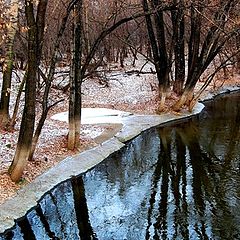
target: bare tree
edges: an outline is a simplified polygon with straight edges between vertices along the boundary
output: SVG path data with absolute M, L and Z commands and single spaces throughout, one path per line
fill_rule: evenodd
M 159 83 L 159 88 L 161 99 L 159 106 L 160 111 L 164 110 L 164 104 L 167 91 L 174 91 L 180 95 L 179 100 L 174 104 L 173 109 L 177 111 L 186 103 L 191 111 L 197 100 L 198 94 L 194 97 L 194 89 L 197 83 L 229 40 L 239 35 L 239 26 L 233 23 L 229 16 L 230 12 L 237 7 L 237 1 L 223 1 L 219 0 L 212 3 L 205 1 L 201 1 L 197 0 L 189 2 L 182 0 L 163 1 L 153 0 L 142 0 L 142 5 L 145 12 L 150 10 L 157 9 L 153 17 L 146 15 L 146 22 L 153 55 L 153 58 Z M 158 9 L 165 4 L 173 5 L 172 11 L 160 10 Z M 171 83 L 169 74 L 175 73 Z
M 4 46 L 5 46 L 5 55 L 3 63 L 3 81 L 1 93 L 0 106 L 0 124 L 3 128 L 4 127 L 6 126 L 9 120 L 9 106 L 11 90 L 11 82 L 13 66 L 14 55 L 13 48 L 15 36 L 17 28 L 18 8 L 18 0 L 11 0 L 9 4 L 9 21 L 7 25 L 7 35 Z
M 152 19 L 150 15 L 145 15 L 149 38 L 152 50 L 154 62 L 159 83 L 159 90 L 161 101 L 160 99 L 159 109 L 160 113 L 163 110 L 165 102 L 166 97 L 167 89 L 169 85 L 170 61 L 167 51 L 165 28 L 164 18 L 163 15 L 164 11 L 161 9 L 159 9 L 163 4 L 162 2 L 157 0 L 158 1 L 150 1 L 151 6 L 153 9 L 158 9 L 154 16 Z M 148 12 L 150 7 L 147 0 L 142 0 L 142 5 L 145 12 Z
M 174 49 L 174 67 L 175 77 L 173 85 L 173 91 L 180 95 L 182 93 L 185 80 L 185 31 L 185 27 L 184 0 L 180 0 L 179 3 L 179 7 L 175 10 L 171 11 L 172 31 L 172 45 Z M 178 3 L 176 2 L 178 1 L 174 0 L 174 4 Z
M 191 110 L 198 98 L 194 98 L 193 93 L 195 87 L 200 78 L 223 48 L 228 40 L 239 34 L 239 27 L 235 26 L 232 27 L 229 23 L 229 14 L 231 10 L 236 6 L 237 1 L 220 1 L 217 9 L 213 16 L 213 18 L 209 24 L 211 25 L 207 31 L 205 35 L 201 34 L 201 28 L 203 27 L 201 19 L 207 17 L 203 13 L 205 6 L 197 0 L 197 4 L 191 4 L 191 30 L 188 53 L 188 74 L 186 82 L 184 88 L 183 93 L 180 98 L 178 102 L 173 106 L 174 110 L 179 110 L 183 105 L 187 103 Z M 225 27 L 228 26 L 229 30 Z
M 21 124 L 18 140 L 17 146 L 14 157 L 13 161 L 9 169 L 9 172 L 12 180 L 16 182 L 20 180 L 24 169 L 27 163 L 28 158 L 31 147 L 35 121 L 36 90 L 37 74 L 38 67 L 40 63 L 41 53 L 41 47 L 43 36 L 44 29 L 45 25 L 45 16 L 48 0 L 40 0 L 38 4 L 36 19 L 34 12 L 34 3 L 30 0 L 25 0 L 25 11 L 27 23 L 28 31 L 28 64 L 26 80 L 25 101 L 24 109 Z
M 78 33 L 78 37 L 82 40 L 77 39 L 74 41 L 81 41 L 74 44 L 72 71 L 70 96 L 69 117 L 69 121 L 70 125 L 69 130 L 69 141 L 68 143 L 71 150 L 77 147 L 79 143 L 80 119 L 81 111 L 79 107 L 81 108 L 81 85 L 84 79 L 88 76 L 90 67 L 94 57 L 98 50 L 101 45 L 106 38 L 108 36 L 121 26 L 124 24 L 146 15 L 150 15 L 153 13 L 150 11 L 143 11 L 133 14 L 117 19 L 114 11 L 110 18 L 108 16 L 108 21 L 104 25 L 104 27 L 99 34 L 94 40 L 89 51 L 88 55 L 84 56 L 84 61 L 82 61 L 81 55 L 77 55 L 82 52 L 82 48 L 81 43 L 83 42 L 82 37 L 84 36 L 79 32 L 81 27 L 82 31 L 83 29 L 81 24 L 76 24 L 75 28 L 76 32 L 74 38 Z M 171 7 L 163 5 L 158 8 L 160 10 L 166 9 L 171 9 Z M 80 64 L 81 61 L 81 66 L 75 64 Z M 81 18 L 83 16 L 76 16 Z M 80 73 L 78 67 L 80 66 Z M 109 22 L 109 19 L 113 20 Z M 97 67 L 98 65 L 94 66 Z M 117 14 L 118 17 L 118 11 Z M 78 59 L 78 61 L 75 60 Z
M 38 123 L 37 124 L 33 139 L 32 140 L 32 144 L 28 159 L 32 160 L 41 132 L 48 114 L 49 110 L 57 104 L 62 101 L 62 99 L 51 104 L 49 102 L 49 95 L 53 80 L 58 59 L 58 54 L 60 46 L 60 44 L 63 38 L 64 32 L 66 28 L 68 21 L 69 18 L 73 9 L 74 9 L 75 5 L 78 1 L 79 0 L 74 0 L 70 1 L 66 9 L 63 17 L 61 23 L 60 27 L 53 45 L 53 51 L 50 63 L 48 75 L 46 77 L 43 73 L 42 76 L 44 77 L 45 85 L 43 96 L 41 103 L 42 107 L 42 112 Z M 37 70 L 41 71 L 40 69 Z
M 81 0 L 76 3 L 76 5 L 73 13 L 74 15 L 73 33 L 72 60 L 71 64 L 70 87 L 69 111 L 69 123 L 68 144 L 68 148 L 72 150 L 79 147 L 80 143 L 80 137 L 81 115 L 81 87 L 83 79 L 81 75 L 82 52 L 83 34 L 83 1 Z

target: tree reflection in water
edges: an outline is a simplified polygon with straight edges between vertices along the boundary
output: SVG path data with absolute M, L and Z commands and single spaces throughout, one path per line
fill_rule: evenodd
M 17 221 L 16 227 L 0 235 L 0 239 L 98 239 L 108 240 L 174 239 L 240 239 L 240 173 L 240 157 L 239 153 L 240 145 L 239 139 L 240 135 L 239 125 L 240 119 L 239 94 L 230 98 L 225 97 L 207 105 L 207 109 L 198 121 L 190 120 L 182 124 L 149 130 L 136 138 L 121 151 L 110 157 L 104 162 L 82 176 L 63 183 L 44 196 L 36 207 L 23 218 Z
M 207 119 L 205 123 L 190 121 L 175 128 L 169 128 L 169 131 L 160 129 L 161 149 L 153 177 L 152 183 L 149 213 L 148 218 L 148 225 L 146 235 L 146 239 L 240 239 L 240 232 L 239 223 L 240 217 L 239 184 L 240 180 L 239 175 L 239 153 L 238 151 L 240 143 L 239 121 L 240 114 L 239 101 L 234 104 L 231 99 L 224 98 L 214 103 L 215 111 L 211 113 L 211 120 Z M 161 196 L 158 202 L 158 213 L 154 213 L 156 194 Z M 158 184 L 161 185 L 157 194 Z M 226 116 L 232 118 L 223 119 Z
M 91 225 L 89 219 L 88 209 L 85 194 L 84 184 L 83 181 L 82 176 L 81 176 L 77 178 L 73 177 L 71 181 L 72 183 L 75 211 L 76 211 L 77 225 L 78 226 L 80 239 L 84 240 L 85 239 L 97 239 L 96 234 L 94 233 Z

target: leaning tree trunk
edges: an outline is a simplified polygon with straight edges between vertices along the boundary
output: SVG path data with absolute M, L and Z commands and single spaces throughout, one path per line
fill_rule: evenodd
M 41 130 L 42 130 L 45 120 L 47 116 L 47 112 L 44 113 L 46 114 L 42 114 L 35 131 L 32 140 L 31 148 L 29 152 L 28 160 L 31 161 L 33 160 L 33 157 L 35 150 L 36 149 L 40 134 L 41 134 Z
M 70 81 L 70 89 L 69 112 L 69 125 L 68 144 L 68 148 L 72 150 L 79 147 L 80 143 L 80 138 L 81 116 L 81 88 L 82 80 L 81 67 L 82 45 L 82 33 L 83 27 L 82 23 L 83 5 L 82 7 L 83 2 L 79 1 L 76 5 L 75 12 L 75 20 L 73 32 L 73 42 L 72 61 Z
M 3 81 L 1 94 L 0 105 L 0 124 L 4 127 L 6 126 L 9 120 L 9 107 L 11 88 L 11 83 L 13 64 L 13 54 L 14 56 L 13 50 L 14 40 L 16 32 L 17 27 L 18 9 L 18 0 L 11 0 L 10 4 L 9 2 L 10 7 L 10 11 L 11 15 L 10 20 L 10 24 L 8 28 L 7 38 L 5 46 L 6 46 L 6 54 L 5 59 L 3 65 Z
M 17 115 L 18 115 L 19 107 L 21 99 L 22 94 L 26 81 L 27 73 L 25 73 L 23 79 L 18 88 L 18 91 L 16 99 L 14 108 L 12 116 L 8 123 L 8 126 L 7 127 L 10 131 L 13 130 L 16 123 Z
M 229 14 L 235 2 L 231 0 L 226 1 L 222 1 L 214 16 L 215 23 L 209 29 L 205 37 L 201 36 L 201 14 L 198 13 L 202 11 L 201 7 L 196 13 L 196 9 L 192 9 L 191 14 L 191 32 L 189 44 L 189 53 L 188 62 L 189 60 L 188 76 L 183 93 L 179 100 L 173 107 L 174 110 L 179 111 L 181 107 L 185 104 L 189 107 L 190 111 L 193 107 L 194 102 L 195 103 L 193 94 L 195 86 L 202 75 L 217 55 L 220 52 L 227 41 L 232 35 L 234 32 L 230 34 L 226 34 L 222 35 L 222 29 L 224 29 Z M 203 39 L 203 42 L 200 48 L 200 39 Z
M 37 65 L 38 61 L 37 54 L 38 56 L 37 32 L 37 28 L 34 16 L 34 9 L 33 4 L 31 0 L 25 0 L 25 12 L 27 21 L 28 29 L 28 66 L 26 80 L 25 99 L 25 103 L 17 145 L 13 161 L 9 169 L 9 171 L 11 178 L 14 182 L 18 182 L 22 175 L 24 169 L 27 163 L 29 152 L 31 148 L 31 144 L 34 130 L 35 116 L 36 89 L 37 73 L 38 66 Z

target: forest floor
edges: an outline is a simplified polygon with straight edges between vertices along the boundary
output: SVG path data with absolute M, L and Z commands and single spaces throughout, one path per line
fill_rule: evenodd
M 13 158 L 18 136 L 18 132 L 21 118 L 19 116 L 15 129 L 11 132 L 0 130 L 0 204 L 15 195 L 18 189 L 31 182 L 39 175 L 55 165 L 67 156 L 74 155 L 97 145 L 95 138 L 101 134 L 105 130 L 111 130 L 114 126 L 111 124 L 82 124 L 81 129 L 81 145 L 79 151 L 69 151 L 67 148 L 67 140 L 68 126 L 67 122 L 54 120 L 51 117 L 57 113 L 63 112 L 68 110 L 68 95 L 55 88 L 51 91 L 52 101 L 59 99 L 65 99 L 53 108 L 50 112 L 46 120 L 34 157 L 34 161 L 29 162 L 25 170 L 21 181 L 17 184 L 12 182 L 7 172 Z M 155 74 L 150 72 L 155 68 L 150 64 L 145 65 L 142 70 L 142 64 L 140 60 L 134 68 L 130 62 L 125 62 L 125 68 L 118 68 L 116 64 L 102 70 L 100 75 L 87 80 L 83 84 L 83 107 L 90 108 L 106 108 L 126 111 L 135 114 L 155 114 L 158 106 L 158 86 Z M 208 88 L 204 94 L 218 90 L 221 87 L 226 87 L 240 85 L 240 76 L 233 76 L 224 81 L 222 80 L 214 81 Z M 55 86 L 64 85 L 67 78 L 67 74 L 60 70 L 55 82 Z M 173 94 L 168 100 L 166 106 L 169 107 L 176 98 Z M 23 73 L 17 72 L 15 79 L 15 90 L 18 86 L 17 76 Z M 13 90 L 11 102 L 12 107 L 14 105 L 15 95 Z M 197 87 L 202 85 L 201 81 Z M 137 73 L 141 69 L 141 73 Z M 0 72 L 0 80 L 2 76 Z M 21 104 L 23 106 L 23 99 Z

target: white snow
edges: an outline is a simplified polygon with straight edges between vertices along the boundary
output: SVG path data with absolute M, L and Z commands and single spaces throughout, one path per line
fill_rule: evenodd
M 122 111 L 104 108 L 82 108 L 82 112 L 81 121 L 82 124 L 91 124 L 110 123 L 122 123 L 122 119 L 123 117 L 131 115 L 131 113 Z M 52 116 L 51 119 L 61 121 L 68 122 L 68 112 L 62 112 Z

